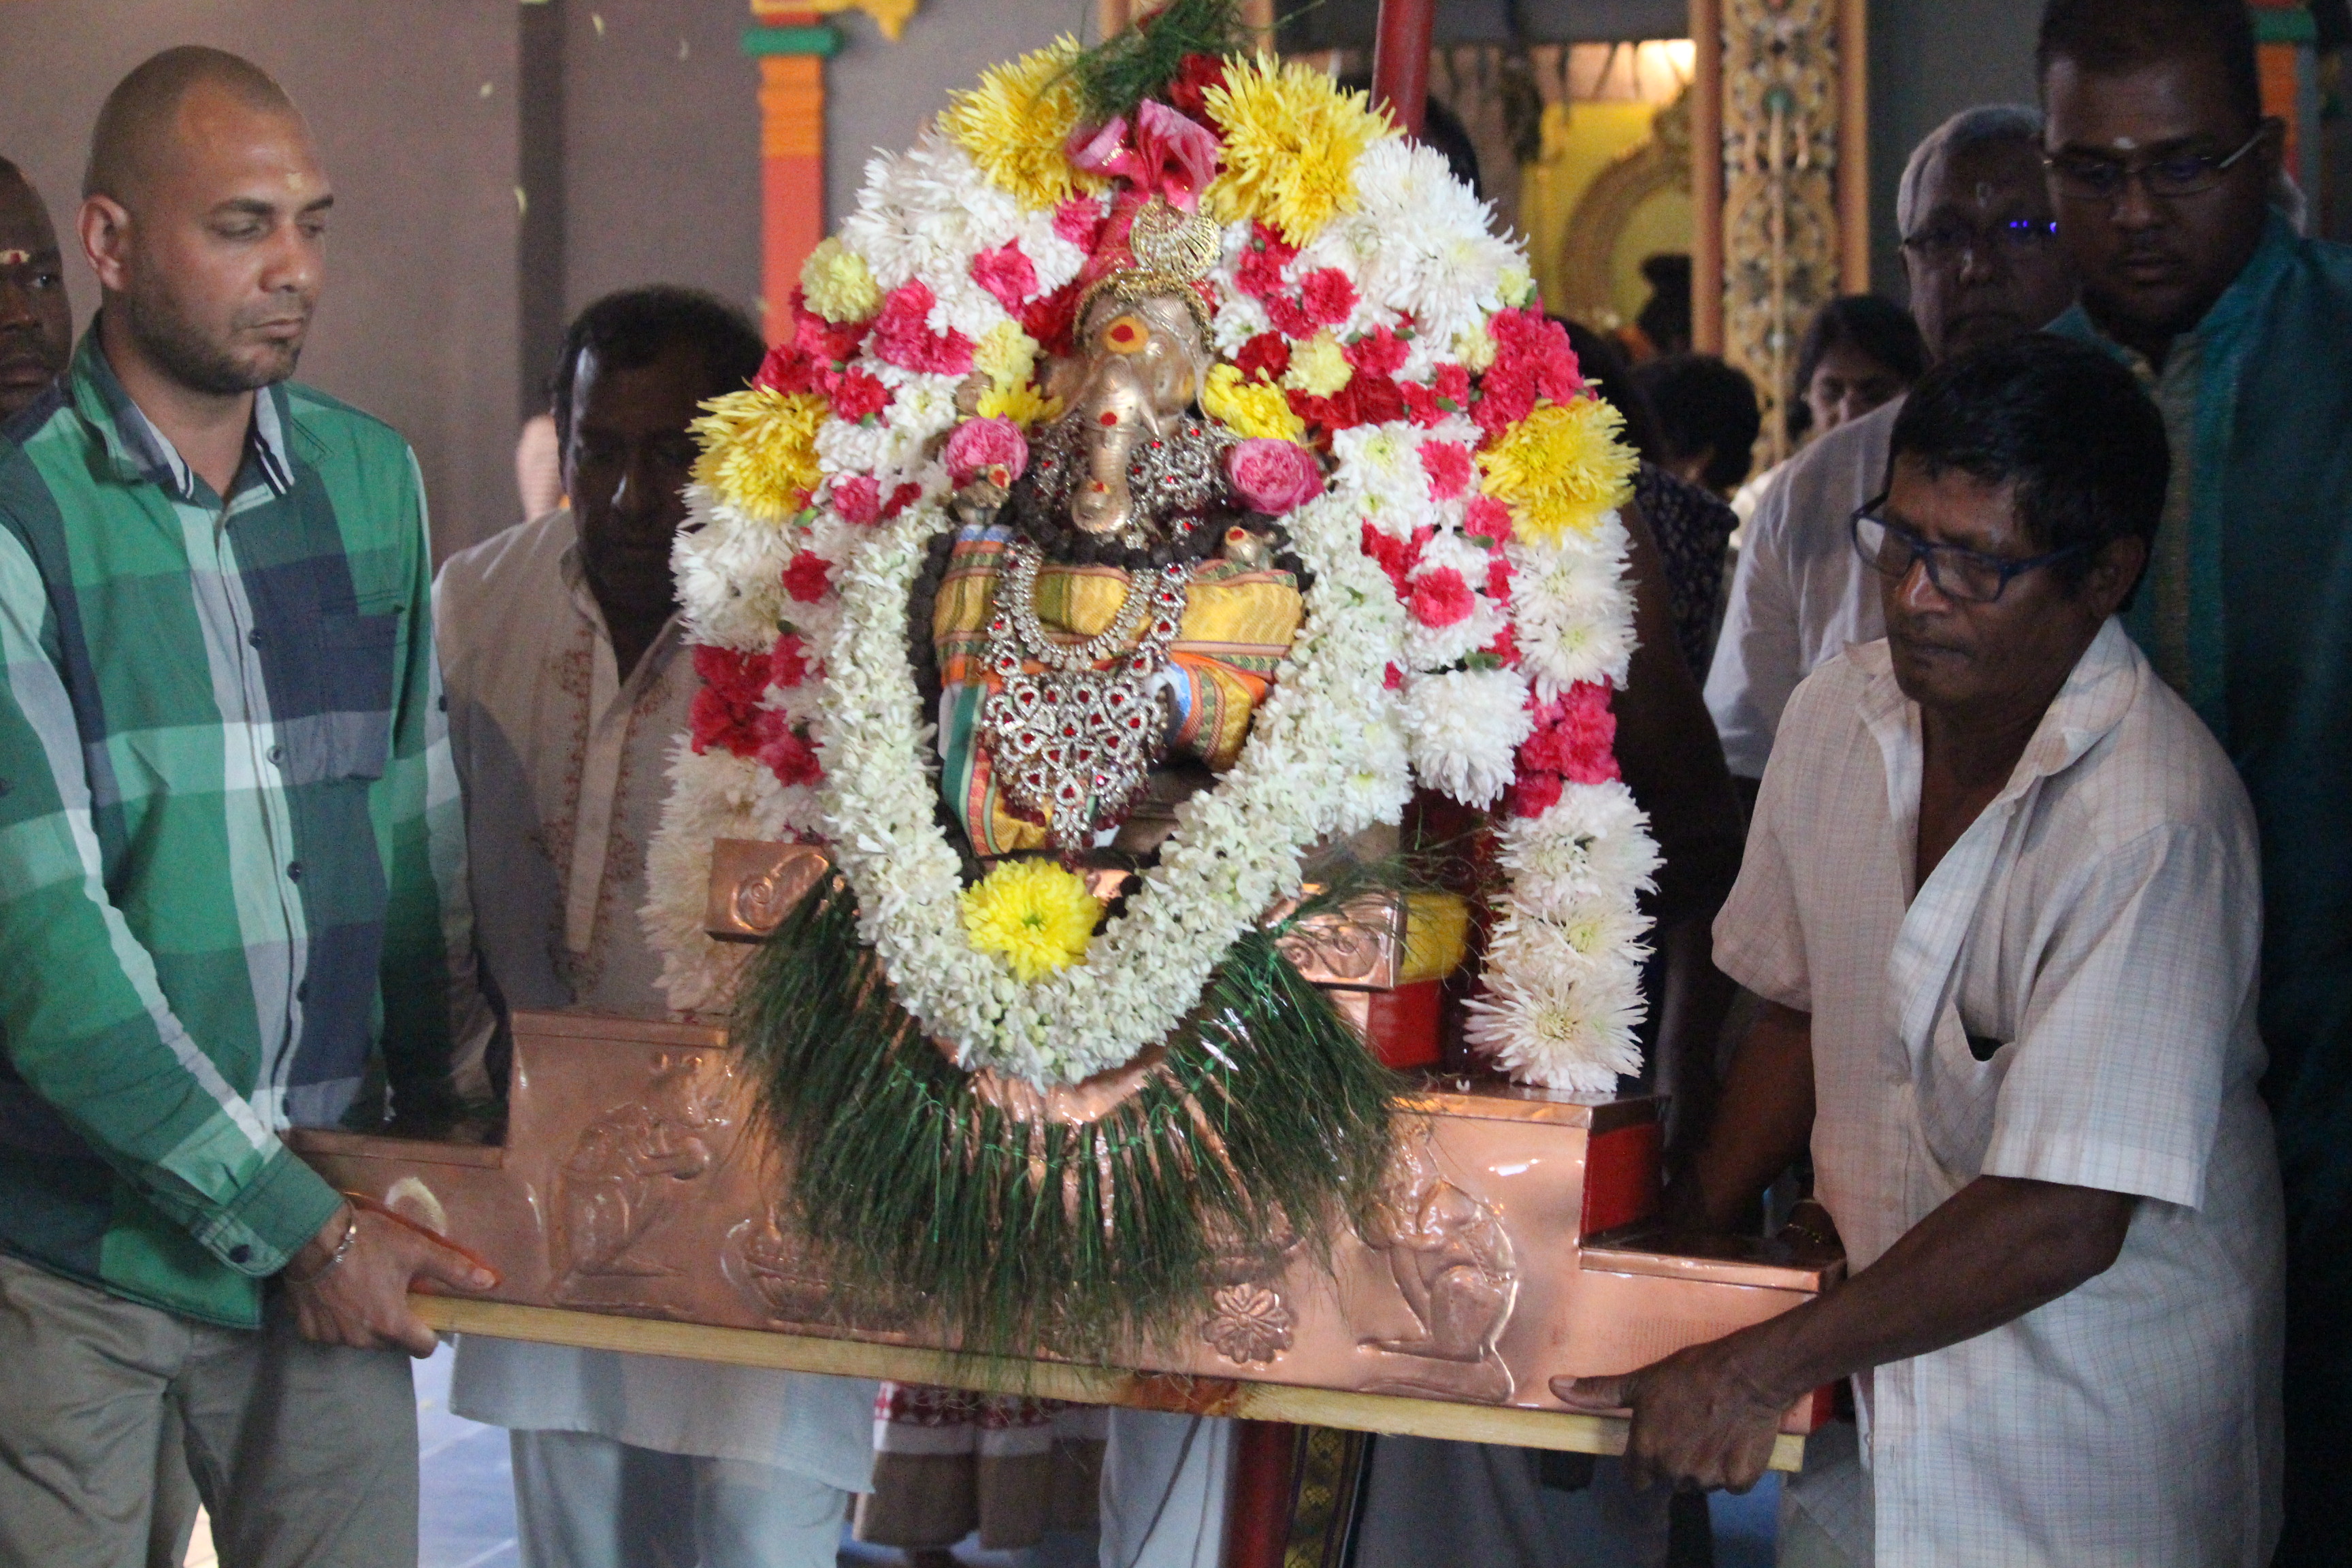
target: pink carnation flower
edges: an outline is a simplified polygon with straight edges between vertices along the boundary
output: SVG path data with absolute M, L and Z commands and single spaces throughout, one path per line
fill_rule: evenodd
M 1460 495 L 1468 485 L 1471 475 L 1470 456 L 1466 448 L 1458 443 L 1428 441 L 1419 447 L 1420 461 L 1429 480 L 1431 494 L 1437 500 L 1448 500 Z
M 1475 606 L 1474 593 L 1458 570 L 1440 566 L 1413 577 L 1407 606 L 1416 620 L 1433 628 L 1454 625 L 1469 616 Z
M 1038 280 L 1034 264 L 1020 249 L 1017 242 L 1008 242 L 1003 247 L 976 254 L 970 266 L 970 274 L 977 284 L 999 300 L 1008 312 L 1018 314 L 1024 303 L 1038 292 Z
M 928 325 L 928 317 L 937 302 L 933 292 L 919 279 L 909 281 L 889 293 L 873 329 L 874 352 L 885 361 L 916 372 L 961 375 L 972 370 L 974 344 L 961 332 L 934 333 Z
M 1001 486 L 1010 486 L 1025 469 L 1028 455 L 1027 442 L 1015 424 L 1003 417 L 970 418 L 959 426 L 948 439 L 941 456 L 954 483 L 961 487 L 983 477 Z

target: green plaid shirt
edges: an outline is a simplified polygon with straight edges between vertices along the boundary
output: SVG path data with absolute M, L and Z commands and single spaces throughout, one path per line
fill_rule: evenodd
M 225 504 L 131 402 L 107 364 L 92 327 L 64 384 L 7 426 L 0 446 L 0 1248 L 122 1296 L 232 1327 L 257 1323 L 261 1283 L 332 1215 L 337 1195 L 278 1140 L 289 1125 L 334 1125 L 351 1106 L 378 1048 L 396 1109 L 426 1108 L 450 1094 L 453 1063 L 476 1060 L 491 1026 L 475 988 L 459 807 L 430 631 L 430 563 L 421 480 L 406 443 L 383 424 L 297 384 L 259 394 L 242 467 Z

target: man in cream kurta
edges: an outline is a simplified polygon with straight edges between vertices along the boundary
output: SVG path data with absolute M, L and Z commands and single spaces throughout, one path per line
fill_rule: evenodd
M 1727 1224 L 1804 1149 L 1852 1271 L 1842 1287 L 1782 1316 L 1622 1377 L 1554 1382 L 1570 1404 L 1633 1406 L 1630 1464 L 1707 1486 L 1752 1484 L 1780 1411 L 1813 1385 L 1853 1376 L 1862 1461 L 1797 1477 L 1781 1538 L 1783 1565 L 2264 1564 L 2279 1531 L 2282 1210 L 2254 1020 L 2261 902 L 2252 809 L 2226 755 L 2114 617 L 2139 575 L 2161 507 L 2166 466 L 2160 416 L 2126 374 L 2084 347 L 2037 335 L 1940 365 L 1916 386 L 1892 432 L 1892 488 L 1853 529 L 1859 554 L 1878 574 L 1889 637 L 1845 650 L 1796 689 L 1766 772 L 1739 881 L 1715 925 L 1717 963 L 1767 1004 L 1742 1046 L 1694 1179 L 1706 1217 Z
M 667 765 L 698 685 L 681 636 L 666 562 L 694 447 L 686 429 L 702 398 L 740 386 L 763 353 L 751 324 L 717 300 L 675 289 L 641 289 L 599 300 L 573 326 L 555 392 L 571 507 L 533 520 L 449 559 L 436 581 L 436 605 L 454 748 L 465 795 L 483 966 L 508 1009 L 575 1006 L 652 1017 L 667 1011 L 637 912 L 646 900 L 646 854 L 667 792 Z M 852 1495 L 869 1487 L 874 1384 L 467 1336 L 460 1341 L 450 1404 L 458 1415 L 510 1428 L 524 1568 L 631 1568 L 665 1562 L 723 1568 L 831 1568 Z
M 2275 1498 L 2281 1230 L 2271 1128 L 2254 1088 L 2264 1058 L 2252 1023 L 2260 904 L 2251 815 L 2225 757 L 2183 703 L 2158 680 L 2118 623 L 2108 623 L 2051 708 L 2006 789 L 1916 892 L 1907 883 L 1921 763 L 1917 710 L 1897 689 L 1884 641 L 1852 648 L 1800 688 L 1780 733 L 1740 881 L 1717 924 L 1717 963 L 1763 997 L 1811 1015 L 1816 1110 L 1811 1143 L 1817 1186 L 1858 1273 L 1977 1174 L 2011 1175 L 2142 1196 L 2116 1263 L 2088 1283 L 1997 1330 L 1856 1379 L 1875 1525 L 1848 1545 L 1859 1562 L 1931 1563 L 2261 1563 L 2276 1518 L 2243 1506 L 2248 1495 Z M 2096 1559 L 2064 1549 L 2088 1528 L 2132 1551 Z
M 657 961 L 641 935 L 636 911 L 646 900 L 644 857 L 667 792 L 667 763 L 697 686 L 673 619 L 624 682 L 596 605 L 582 580 L 575 525 L 567 509 L 509 531 L 450 560 L 439 574 L 436 604 L 453 734 L 467 797 L 473 884 L 485 963 L 509 1009 L 571 1006 L 661 1016 Z M 733 1489 L 759 1514 L 795 1498 L 830 1562 L 849 1494 L 868 1485 L 873 1384 L 469 1336 L 461 1339 L 451 1402 L 457 1414 L 515 1430 L 517 1492 L 527 1511 L 549 1465 L 673 1474 L 672 1506 L 688 1508 L 696 1490 Z M 680 1462 L 628 1458 L 622 1446 Z

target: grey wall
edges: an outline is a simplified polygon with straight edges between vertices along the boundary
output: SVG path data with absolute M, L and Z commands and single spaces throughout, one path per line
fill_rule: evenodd
M 985 68 L 1049 43 L 1065 32 L 1093 41 L 1097 9 L 1094 0 L 928 0 L 898 43 L 887 42 L 864 13 L 846 13 L 835 20 L 847 43 L 828 68 L 827 201 L 830 227 L 854 207 L 866 164 L 877 150 L 900 151 L 911 142 L 921 124 L 943 107 L 948 91 L 970 87 Z
M 79 321 L 95 310 L 98 292 L 70 238 L 89 125 L 106 93 L 126 70 L 160 47 L 195 41 L 237 51 L 268 68 L 305 110 L 337 195 L 325 298 L 300 376 L 389 420 L 419 451 L 443 543 L 475 537 L 489 517 L 511 511 L 516 268 L 514 6 L 457 0 L 15 0 L 0 6 L 0 150 L 31 173 L 61 231 Z
M 1912 147 L 1950 114 L 1973 104 L 2001 101 L 2032 103 L 2037 100 L 2032 58 L 2042 6 L 2038 0 L 1872 0 L 1868 7 L 1872 273 L 1874 289 L 1901 300 L 1904 290 L 1894 212 L 1899 174 Z

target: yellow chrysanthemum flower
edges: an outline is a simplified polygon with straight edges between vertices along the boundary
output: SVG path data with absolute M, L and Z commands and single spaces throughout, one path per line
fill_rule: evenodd
M 977 413 L 982 418 L 998 417 L 1007 418 L 1026 431 L 1049 423 L 1060 416 L 1064 408 L 1062 400 L 1044 395 L 1029 383 L 1022 382 L 1009 387 L 992 387 L 982 395 L 977 405 Z
M 1345 386 L 1353 375 L 1353 368 L 1333 333 L 1328 328 L 1294 350 L 1289 366 L 1280 384 L 1315 396 L 1328 397 Z
M 821 479 L 814 439 L 830 409 L 826 397 L 815 393 L 782 393 L 765 388 L 753 388 L 711 399 L 700 405 L 709 412 L 689 427 L 703 447 L 694 468 L 694 479 L 711 486 L 719 496 L 751 517 L 781 523 L 797 513 Z
M 1538 292 L 1533 278 L 1524 267 L 1507 266 L 1502 270 L 1499 279 L 1499 294 L 1507 307 L 1520 308 L 1535 301 Z
M 1104 908 L 1079 876 L 1048 860 L 1002 861 L 985 879 L 960 894 L 960 911 L 966 936 L 975 950 L 1002 956 L 1020 981 L 1030 984 L 1080 960 Z
M 967 153 L 988 178 L 1033 210 L 1055 205 L 1077 190 L 1098 191 L 1106 182 L 1071 167 L 1064 153 L 1065 143 L 1085 117 L 1082 93 L 1070 64 L 1082 50 L 1076 39 L 1065 36 L 1045 48 L 984 72 L 976 89 L 950 94 L 950 106 L 940 117 L 940 129 Z
M 1292 410 L 1281 388 L 1265 380 L 1245 381 L 1238 366 L 1223 362 L 1211 370 L 1199 397 L 1204 413 L 1246 437 L 1261 437 L 1297 441 L 1304 437 L 1305 425 Z
M 1384 110 L 1374 110 L 1366 92 L 1342 90 L 1328 74 L 1303 62 L 1235 57 L 1227 60 L 1223 85 L 1207 89 L 1204 105 L 1222 134 L 1225 170 L 1205 193 L 1213 216 L 1225 222 L 1255 217 L 1275 226 L 1291 243 L 1304 245 L 1337 213 L 1354 210 L 1353 164 L 1370 144 L 1399 132 Z
M 883 295 L 866 261 L 836 237 L 827 237 L 813 250 L 803 265 L 801 279 L 807 307 L 828 321 L 845 323 L 864 321 L 878 312 Z
M 1590 530 L 1603 513 L 1626 500 L 1639 459 L 1618 437 L 1623 422 L 1615 408 L 1597 397 L 1580 397 L 1568 404 L 1538 403 L 1527 418 L 1507 428 L 1499 440 L 1477 457 L 1487 493 L 1509 504 L 1517 531 L 1535 542 L 1551 543 L 1569 529 Z

